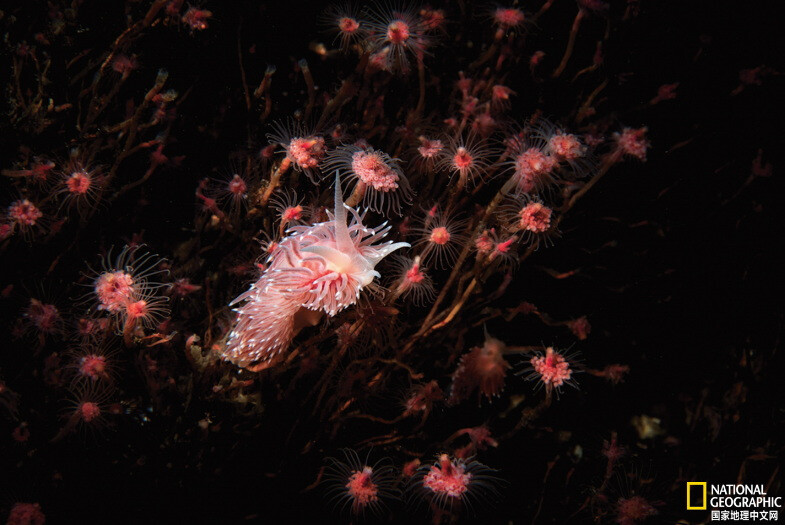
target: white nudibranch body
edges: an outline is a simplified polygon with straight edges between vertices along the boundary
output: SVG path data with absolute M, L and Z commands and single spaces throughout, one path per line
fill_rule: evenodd
M 302 327 L 317 324 L 323 314 L 331 316 L 356 303 L 363 289 L 374 286 L 373 280 L 381 276 L 374 268 L 385 257 L 394 251 L 411 245 L 404 242 L 381 241 L 392 228 L 386 222 L 375 228 L 366 227 L 363 223 L 364 215 L 343 203 L 340 182 L 336 176 L 334 214 L 328 213 L 328 221 L 306 226 L 293 226 L 270 255 L 267 268 L 256 283 L 233 301 L 232 305 L 243 303 L 236 311 L 237 319 L 234 328 L 229 335 L 221 357 L 239 366 L 253 370 L 260 370 L 272 366 Z M 347 224 L 347 209 L 351 216 L 351 222 Z

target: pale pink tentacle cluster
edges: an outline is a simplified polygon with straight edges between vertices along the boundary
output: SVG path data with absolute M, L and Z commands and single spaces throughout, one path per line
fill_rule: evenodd
M 249 368 L 262 368 L 287 348 L 298 331 L 305 326 L 317 324 L 322 314 L 333 316 L 343 309 L 356 303 L 363 289 L 380 276 L 374 267 L 385 257 L 399 248 L 408 247 L 408 243 L 380 242 L 391 229 L 386 223 L 370 229 L 363 224 L 363 216 L 342 202 L 340 184 L 336 180 L 335 201 L 335 213 L 330 215 L 328 221 L 307 226 L 292 227 L 270 256 L 268 267 L 258 281 L 246 292 L 234 300 L 232 304 L 245 303 L 237 311 L 237 323 L 228 338 L 223 358 L 239 366 Z M 347 226 L 347 208 L 353 217 Z

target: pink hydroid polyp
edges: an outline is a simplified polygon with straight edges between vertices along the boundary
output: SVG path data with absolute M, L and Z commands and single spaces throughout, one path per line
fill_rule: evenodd
M 423 479 L 423 486 L 437 495 L 442 497 L 451 498 L 461 498 L 468 489 L 469 483 L 471 479 L 471 474 L 466 472 L 464 465 L 459 462 L 453 462 L 446 454 L 442 454 L 437 462 L 430 467 L 430 469 Z

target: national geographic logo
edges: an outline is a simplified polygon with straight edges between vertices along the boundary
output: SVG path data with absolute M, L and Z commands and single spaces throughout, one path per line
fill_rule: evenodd
M 707 510 L 707 482 L 687 482 L 687 510 Z
M 711 521 L 732 521 L 737 523 L 747 521 L 779 521 L 779 510 L 782 504 L 782 497 L 768 495 L 763 485 L 729 484 L 710 484 L 706 482 L 687 482 L 686 493 L 686 510 L 704 510 L 711 509 Z

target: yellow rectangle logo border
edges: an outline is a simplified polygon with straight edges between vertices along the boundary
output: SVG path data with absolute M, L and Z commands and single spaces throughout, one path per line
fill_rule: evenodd
M 687 482 L 686 506 L 687 510 L 707 510 L 707 482 Z M 691 497 L 690 499 L 691 490 L 690 490 L 692 486 L 703 486 L 703 495 L 702 506 L 691 506 Z

